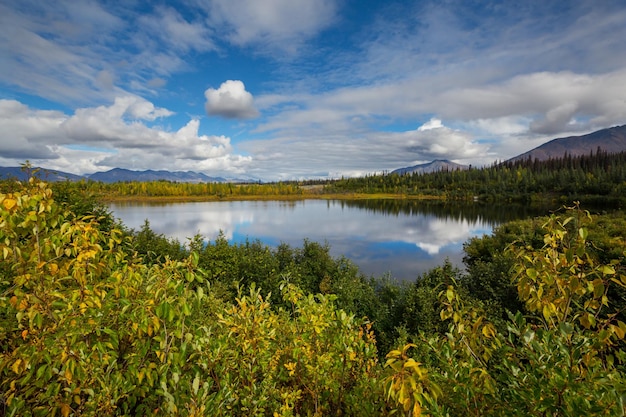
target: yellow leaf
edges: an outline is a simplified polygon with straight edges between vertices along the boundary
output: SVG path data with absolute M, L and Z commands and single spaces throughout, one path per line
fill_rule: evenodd
M 417 417 L 421 416 L 421 408 L 418 401 L 415 401 L 414 405 L 413 406 L 413 411 L 412 415 Z
M 21 359 L 17 359 L 12 366 L 12 369 L 14 373 L 18 374 L 19 372 L 19 368 L 22 361 Z
M 404 363 L 404 368 L 420 368 L 418 367 L 422 364 L 420 363 L 415 361 L 414 359 L 410 358 Z
M 549 304 L 545 304 L 542 311 L 543 315 L 546 320 L 549 320 L 551 316 L 551 305 Z
M 401 354 L 400 350 L 392 350 L 385 356 L 388 358 L 392 358 L 399 357 Z
M 486 324 L 488 325 L 483 326 L 482 331 L 483 335 L 487 338 L 490 338 L 495 336 L 495 331 L 492 325 L 490 324 Z
M 626 334 L 625 335 L 624 329 L 621 329 L 620 327 L 612 325 L 611 328 L 612 329 L 619 339 L 623 339 Z
M 6 210 L 11 210 L 17 203 L 15 199 L 7 198 L 3 200 L 3 206 L 4 206 Z
M 71 409 L 69 405 L 65 403 L 62 403 L 60 409 L 61 407 L 61 413 L 63 417 L 68 417 L 71 411 Z

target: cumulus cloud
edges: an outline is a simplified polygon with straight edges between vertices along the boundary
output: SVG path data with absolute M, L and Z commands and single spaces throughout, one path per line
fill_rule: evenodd
M 488 150 L 486 146 L 478 144 L 469 133 L 449 128 L 443 125 L 441 120 L 433 118 L 415 130 L 397 133 L 393 133 L 388 136 L 388 140 L 403 148 L 408 152 L 414 155 L 416 160 L 428 160 L 445 158 L 452 159 L 467 160 L 485 153 Z
M 54 159 L 58 156 L 48 147 L 48 143 L 62 140 L 59 134 L 59 127 L 66 117 L 62 112 L 34 110 L 15 100 L 0 99 L 0 155 L 5 158 L 18 160 L 20 163 L 27 159 Z
M 389 132 L 371 131 L 335 133 L 326 129 L 304 129 L 297 133 L 286 129 L 281 130 L 278 138 L 240 142 L 237 147 L 253 155 L 254 159 L 248 167 L 252 175 L 269 179 L 279 180 L 305 178 L 310 176 L 323 177 L 360 176 L 370 173 L 386 171 L 443 158 L 469 164 L 475 164 L 476 159 L 485 159 L 485 163 L 491 163 L 496 159 L 490 152 L 489 146 L 476 140 L 472 133 L 447 127 L 441 120 L 433 118 L 415 129 L 406 131 Z M 327 167 L 327 171 L 322 171 L 320 167 Z
M 484 83 L 473 83 L 471 87 L 440 83 L 439 76 L 422 75 L 399 81 L 385 81 L 366 86 L 333 90 L 321 95 L 300 95 L 297 101 L 274 112 L 257 127 L 257 132 L 275 132 L 280 136 L 300 137 L 311 143 L 318 137 L 344 135 L 346 143 L 353 143 L 351 137 L 358 133 L 367 138 L 385 137 L 394 143 L 403 142 L 406 146 L 404 151 L 414 155 L 416 160 L 427 161 L 433 158 L 461 159 L 474 164 L 489 164 L 498 159 L 505 159 L 526 151 L 552 138 L 570 134 L 580 134 L 623 123 L 626 118 L 626 71 L 619 71 L 594 75 L 569 72 L 542 72 L 519 75 L 503 81 Z M 438 116 L 415 130 L 399 133 L 376 134 L 368 124 L 383 121 L 408 120 L 431 113 Z M 441 119 L 453 122 L 455 130 L 439 125 Z M 280 102 L 274 97 L 268 97 L 269 104 Z M 368 138 L 363 145 L 370 148 L 372 142 Z M 265 102 L 262 95 L 258 100 Z M 386 154 L 389 150 L 380 150 Z
M 238 80 L 227 80 L 217 89 L 211 88 L 207 89 L 204 94 L 206 99 L 205 108 L 208 115 L 214 115 L 232 119 L 247 119 L 257 117 L 259 114 L 254 105 L 253 95 L 246 90 L 243 82 Z
M 434 118 L 432 118 L 427 122 L 422 125 L 418 128 L 418 131 L 421 132 L 433 129 L 443 128 L 443 125 L 441 120 Z
M 594 75 L 565 72 L 542 72 L 517 76 L 505 82 L 470 88 L 449 90 L 432 99 L 434 108 L 440 109 L 440 114 L 450 118 L 465 120 L 497 118 L 516 116 L 525 116 L 531 119 L 529 130 L 534 133 L 545 134 L 552 134 L 565 131 L 599 128 L 622 122 L 626 117 L 626 102 L 623 98 L 626 94 L 626 71 L 622 70 L 610 73 Z
M 578 104 L 574 102 L 570 102 L 559 105 L 547 111 L 542 118 L 534 120 L 530 125 L 530 130 L 533 132 L 543 134 L 554 134 L 568 130 L 566 125 L 575 123 L 573 117 L 578 109 Z
M 171 116 L 173 112 L 155 106 L 146 100 L 135 96 L 118 97 L 111 105 L 77 109 L 72 116 L 56 111 L 34 110 L 15 100 L 0 100 L 0 155 L 18 165 L 27 159 L 50 168 L 64 170 L 75 173 L 81 173 L 118 167 L 133 169 L 151 169 L 192 170 L 224 175 L 243 172 L 244 167 L 251 162 L 251 158 L 235 154 L 228 137 L 199 134 L 200 121 L 194 118 L 178 130 L 172 131 L 146 124 L 158 118 Z M 78 164 L 70 162 L 78 157 L 82 161 Z

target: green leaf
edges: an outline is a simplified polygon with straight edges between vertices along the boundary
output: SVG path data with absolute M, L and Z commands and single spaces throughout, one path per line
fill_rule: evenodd
M 602 265 L 600 269 L 600 272 L 604 275 L 613 275 L 615 274 L 615 270 L 613 266 L 607 265 Z
M 198 395 L 197 394 L 199 390 L 200 380 L 199 375 L 196 375 L 192 383 L 192 388 L 194 395 Z

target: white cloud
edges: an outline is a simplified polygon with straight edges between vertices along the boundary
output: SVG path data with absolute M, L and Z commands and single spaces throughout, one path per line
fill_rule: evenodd
M 154 14 L 146 14 L 139 17 L 139 25 L 142 27 L 140 32 L 142 44 L 152 44 L 152 49 L 157 49 L 155 43 L 168 45 L 174 49 L 183 52 L 187 52 L 191 50 L 204 51 L 215 49 L 214 43 L 211 37 L 211 32 L 207 26 L 201 21 L 189 22 L 178 13 L 175 9 L 167 7 L 157 7 Z
M 323 177 L 360 176 L 370 173 L 387 171 L 437 159 L 448 159 L 467 164 L 475 164 L 476 158 L 488 164 L 495 160 L 495 156 L 491 154 L 488 145 L 479 143 L 471 133 L 446 127 L 440 120 L 432 120 L 422 125 L 430 128 L 396 132 L 369 131 L 365 132 L 345 132 L 335 133 L 324 128 L 312 129 L 303 129 L 300 133 L 283 130 L 273 139 L 240 142 L 237 147 L 255 156 L 248 167 L 252 175 L 262 178 L 277 180 L 313 177 Z
M 227 80 L 221 84 L 218 89 L 208 88 L 204 94 L 206 99 L 205 108 L 208 115 L 213 115 L 235 119 L 247 119 L 257 117 L 259 113 L 255 108 L 252 94 L 245 90 L 244 83 L 238 80 Z
M 623 98 L 626 94 L 626 70 L 594 75 L 565 72 L 554 73 L 544 72 L 521 75 L 502 83 L 446 91 L 438 97 L 432 98 L 433 107 L 439 110 L 438 114 L 451 118 L 466 120 L 496 118 L 511 116 L 525 116 L 533 118 L 529 128 L 536 133 L 549 134 L 571 129 L 580 130 L 605 127 L 611 124 L 619 123 L 626 119 L 626 102 Z M 574 122 L 574 120 L 589 120 L 589 122 Z
M 14 100 L 0 100 L 0 154 L 5 158 L 12 158 L 19 161 L 18 164 L 27 159 L 39 159 L 48 158 L 53 159 L 57 157 L 47 144 L 61 139 L 58 134 L 59 127 L 65 119 L 65 115 L 61 112 L 51 111 L 32 110 L 21 103 Z
M 132 91 L 155 94 L 153 89 L 164 85 L 166 78 L 177 72 L 191 69 L 187 57 L 194 52 L 207 52 L 215 49 L 211 31 L 201 14 L 191 11 L 196 20 L 187 20 L 176 10 L 166 7 L 157 7 L 153 10 L 134 10 L 136 4 L 119 2 L 105 5 L 95 1 L 70 1 L 46 2 L 26 0 L 19 2 L 0 3 L 0 67 L 0 82 L 50 100 L 75 106 L 106 102 Z
M 434 118 L 433 118 L 418 128 L 418 131 L 424 131 L 433 129 L 442 128 L 443 126 L 442 121 L 438 119 Z
M 620 53 L 626 36 L 626 9 L 609 2 L 580 2 L 563 7 L 560 1 L 549 0 L 513 7 L 459 0 L 407 2 L 395 1 L 367 5 L 377 11 L 356 22 L 351 3 L 334 0 L 184 0 L 176 8 L 127 2 L 22 0 L 0 3 L 0 82 L 10 98 L 25 93 L 73 108 L 70 113 L 44 112 L 11 100 L 2 103 L 4 113 L 0 134 L 2 155 L 54 158 L 56 164 L 69 164 L 70 157 L 85 158 L 74 166 L 120 163 L 125 166 L 200 167 L 237 172 L 249 166 L 260 179 L 301 177 L 326 173 L 350 175 L 391 169 L 436 158 L 456 159 L 467 164 L 488 163 L 524 152 L 546 140 L 571 133 L 580 134 L 626 121 L 626 54 Z M 250 119 L 260 115 L 257 123 L 238 124 L 236 148 L 248 151 L 252 158 L 236 155 L 228 137 L 200 135 L 198 119 L 180 123 L 180 114 L 201 114 L 202 99 L 197 92 L 199 78 L 261 80 L 253 86 L 254 98 L 241 81 L 230 81 L 206 91 L 205 113 L 230 119 Z M 179 116 L 163 121 L 173 113 L 131 93 L 159 98 Z M 225 71 L 241 63 L 259 65 L 258 69 L 238 67 L 236 76 Z M 280 65 L 270 65 L 260 53 L 271 52 Z M 215 128 L 235 129 L 231 123 L 213 119 Z M 110 153 L 69 147 L 74 145 L 110 149 Z M 254 77 L 244 77 L 248 70 L 255 71 Z M 184 70 L 184 79 L 173 77 Z
M 335 90 L 319 95 L 298 95 L 293 101 L 281 100 L 282 96 L 261 96 L 259 100 L 268 105 L 268 116 L 255 130 L 261 133 L 270 132 L 278 138 L 282 154 L 292 148 L 300 167 L 315 166 L 314 158 L 321 161 L 326 153 L 326 165 L 332 167 L 335 160 L 330 154 L 350 155 L 350 161 L 337 161 L 337 171 L 348 172 L 361 171 L 369 167 L 374 171 L 399 168 L 415 161 L 427 162 L 435 158 L 455 159 L 475 165 L 489 164 L 499 159 L 504 160 L 531 149 L 550 139 L 571 134 L 582 134 L 613 125 L 623 124 L 626 116 L 626 70 L 594 75 L 568 72 L 543 72 L 520 75 L 503 81 L 487 83 L 472 83 L 467 86 L 441 83 L 438 75 L 417 74 L 403 80 L 381 82 L 366 86 Z M 417 129 L 398 133 L 377 133 L 374 125 L 422 118 L 428 114 L 436 115 Z M 254 146 L 264 156 L 275 146 L 269 141 L 267 150 Z M 389 147 L 384 149 L 375 143 L 384 137 Z M 454 126 L 454 130 L 439 124 L 442 118 Z M 332 137 L 340 138 L 338 143 L 325 143 Z M 295 138 L 305 141 L 305 145 L 295 144 Z M 306 147 L 312 158 L 306 162 Z
M 34 110 L 15 100 L 0 100 L 0 155 L 17 166 L 28 159 L 47 168 L 64 170 L 75 173 L 82 173 L 119 167 L 133 169 L 158 169 L 202 171 L 211 175 L 227 175 L 243 173 L 245 166 L 251 162 L 251 158 L 235 154 L 228 137 L 203 135 L 199 133 L 200 120 L 193 119 L 176 131 L 168 131 L 161 128 L 149 126 L 145 123 L 173 114 L 169 110 L 156 107 L 150 102 L 135 96 L 124 96 L 116 99 L 112 105 L 77 109 L 71 117 L 57 111 Z
M 254 44 L 258 46 L 270 45 L 275 48 L 285 51 L 295 51 L 302 41 L 313 36 L 334 22 L 337 9 L 336 0 L 266 0 L 262 1 L 252 0 L 215 0 L 211 3 L 210 12 L 211 17 L 216 23 L 225 25 L 229 37 L 232 42 L 238 45 Z
M 578 104 L 575 102 L 567 102 L 547 111 L 543 118 L 534 120 L 530 125 L 530 130 L 533 132 L 543 134 L 557 134 L 566 130 L 567 125 L 571 125 L 575 124 L 574 117 L 578 109 Z
M 433 159 L 443 159 L 468 160 L 485 154 L 489 150 L 487 146 L 476 143 L 472 135 L 466 132 L 452 129 L 447 127 L 442 124 L 441 120 L 436 119 L 432 119 L 415 130 L 397 133 L 390 133 L 385 138 L 387 142 L 414 155 L 414 160 L 424 160 L 429 161 Z

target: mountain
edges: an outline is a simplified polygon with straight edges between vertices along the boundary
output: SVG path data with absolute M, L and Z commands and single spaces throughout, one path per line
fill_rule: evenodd
M 226 179 L 219 177 L 210 177 L 204 174 L 191 171 L 179 171 L 173 172 L 161 170 L 157 171 L 152 170 L 140 171 L 135 171 L 119 168 L 115 168 L 105 172 L 97 172 L 86 177 L 91 180 L 109 183 L 116 182 L 136 181 L 141 182 L 162 180 L 176 182 L 190 182 L 194 183 L 207 182 L 226 182 Z
M 411 173 L 428 173 L 440 171 L 446 171 L 463 170 L 468 169 L 468 166 L 455 163 L 448 160 L 434 160 L 434 161 L 409 167 L 401 168 L 395 170 L 390 173 L 397 174 L 401 175 Z
M 573 136 L 554 139 L 542 145 L 527 152 L 510 159 L 506 162 L 513 162 L 530 158 L 532 160 L 545 160 L 559 158 L 563 157 L 566 153 L 572 156 L 588 155 L 592 152 L 596 152 L 598 148 L 608 153 L 615 153 L 626 151 L 626 125 L 600 130 L 592 133 L 580 136 Z
M 69 180 L 72 181 L 77 181 L 84 178 L 82 176 L 55 170 L 49 170 L 41 168 L 31 168 L 30 171 L 34 171 L 34 175 L 46 181 L 52 182 Z M 30 177 L 29 173 L 25 171 L 20 167 L 0 167 L 0 179 L 16 179 L 22 181 L 26 180 Z
M 211 177 L 204 174 L 191 171 L 184 172 L 180 171 L 173 172 L 167 171 L 155 171 L 151 170 L 141 171 L 134 171 L 125 169 L 117 168 L 104 172 L 97 172 L 93 174 L 83 176 L 55 170 L 50 170 L 42 168 L 32 168 L 31 172 L 35 171 L 34 175 L 46 181 L 52 182 L 69 180 L 72 181 L 78 181 L 84 179 L 109 183 L 115 182 L 134 181 L 157 181 L 162 180 L 176 182 L 191 182 L 195 183 L 206 182 L 236 182 L 244 180 L 228 180 L 221 177 Z M 0 167 L 0 179 L 9 179 L 26 180 L 30 175 L 20 167 Z

